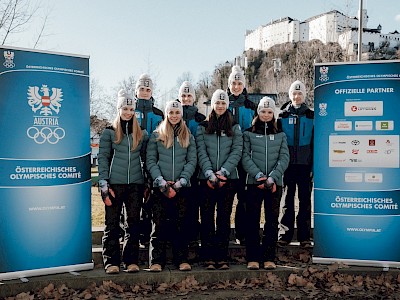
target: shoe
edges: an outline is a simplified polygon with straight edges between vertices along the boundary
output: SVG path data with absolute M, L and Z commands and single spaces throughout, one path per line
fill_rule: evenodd
M 182 271 L 191 271 L 192 268 L 191 268 L 190 264 L 186 263 L 181 263 L 179 266 L 179 270 Z
M 154 264 L 150 266 L 149 271 L 152 272 L 161 272 L 162 270 L 162 268 L 160 264 Z
M 264 269 L 276 269 L 276 265 L 275 263 L 270 261 L 266 261 L 265 263 L 264 261 Z
M 217 268 L 220 270 L 228 270 L 230 268 L 227 262 L 222 261 L 217 263 Z
M 134 264 L 130 264 L 130 266 L 129 264 L 126 270 L 129 273 L 134 273 L 139 272 L 140 269 L 138 265 Z
M 259 263 L 257 262 L 251 261 L 253 262 L 248 262 L 247 267 L 247 269 L 252 270 L 259 270 Z
M 300 246 L 303 248 L 312 248 L 313 246 L 311 241 L 307 240 L 308 241 L 304 241 L 300 242 Z
M 277 246 L 280 247 L 284 247 L 289 245 L 291 243 L 288 241 L 282 240 L 278 240 L 277 242 Z
M 208 270 L 214 270 L 216 269 L 215 264 L 215 262 L 213 261 L 206 261 L 205 263 L 207 271 Z
M 107 275 L 108 274 L 118 274 L 119 272 L 119 268 L 118 266 L 110 265 L 112 266 L 108 266 L 105 271 Z

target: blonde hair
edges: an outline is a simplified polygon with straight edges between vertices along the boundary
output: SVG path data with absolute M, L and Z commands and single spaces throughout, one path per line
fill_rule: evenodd
M 174 130 L 167 117 L 164 118 L 164 119 L 159 125 L 155 131 L 158 132 L 158 136 L 157 140 L 161 141 L 165 148 L 169 149 L 168 148 L 172 147 L 174 139 Z M 179 128 L 177 133 L 179 145 L 180 144 L 184 149 L 188 147 L 190 143 L 190 132 L 183 119 L 182 118 L 179 124 L 176 125 L 180 127 Z
M 133 142 L 131 151 L 134 151 L 137 147 L 142 138 L 143 134 L 138 121 L 135 115 L 136 114 L 133 114 L 132 125 L 132 134 Z M 114 119 L 113 126 L 113 127 L 115 131 L 115 141 L 113 141 L 117 144 L 121 143 L 124 134 L 122 128 L 121 124 L 120 115 L 119 115 Z

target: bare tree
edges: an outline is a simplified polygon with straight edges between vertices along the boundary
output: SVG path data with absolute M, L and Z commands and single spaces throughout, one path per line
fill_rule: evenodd
M 184 81 L 189 81 L 192 85 L 194 80 L 192 73 L 189 71 L 186 72 L 184 72 L 177 78 L 176 82 L 175 91 L 176 96 L 178 96 L 178 92 L 181 85 Z
M 30 0 L 0 0 L 0 37 L 1 45 L 3 45 L 10 40 L 11 36 L 14 36 L 18 34 L 29 30 L 29 26 L 32 22 L 34 17 L 39 14 L 41 8 L 40 3 L 34 3 Z M 48 20 L 49 13 L 45 13 L 43 19 L 41 20 L 42 24 L 36 38 L 34 43 L 31 47 L 35 48 L 38 44 L 41 38 L 43 38 L 46 27 Z
M 129 94 L 133 97 L 135 94 L 136 78 L 132 75 L 127 78 L 128 79 L 123 79 L 123 80 L 119 82 L 118 90 L 123 89 Z
M 105 93 L 103 86 L 101 86 L 99 82 L 96 78 L 92 78 L 90 82 L 90 115 L 95 116 L 99 118 L 104 118 L 110 120 L 115 116 L 116 108 L 115 110 L 116 104 L 116 93 L 114 97 L 113 97 Z
M 212 81 L 213 79 L 209 72 L 204 72 L 200 74 L 200 78 L 197 84 L 197 90 L 199 94 L 199 96 L 203 96 L 207 99 L 210 99 L 212 95 L 213 91 L 213 86 Z

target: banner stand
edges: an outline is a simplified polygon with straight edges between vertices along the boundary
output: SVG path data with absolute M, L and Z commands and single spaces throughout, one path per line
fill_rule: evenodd
M 31 270 L 22 271 L 5 273 L 0 273 L 0 281 L 3 280 L 9 280 L 38 276 L 57 274 L 64 273 L 81 271 L 93 269 L 94 267 L 94 263 L 93 262 L 89 263 L 58 267 L 47 268 Z
M 398 111 L 398 104 L 400 96 L 400 60 L 370 61 L 337 63 L 315 63 L 314 108 L 314 144 L 319 146 L 314 148 L 314 245 L 312 262 L 317 263 L 343 263 L 351 265 L 400 268 L 400 117 Z
M 10 47 L 2 45 L 0 49 L 0 118 L 1 122 L 0 167 L 0 280 L 93 269 L 92 252 L 91 208 L 90 114 L 89 75 L 89 56 Z

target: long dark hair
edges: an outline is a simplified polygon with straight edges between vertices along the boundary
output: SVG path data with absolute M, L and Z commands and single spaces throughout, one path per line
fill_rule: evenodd
M 251 132 L 258 133 L 262 133 L 264 132 L 265 124 L 266 123 L 268 124 L 267 134 L 275 134 L 280 132 L 280 131 L 277 127 L 275 116 L 273 116 L 272 120 L 268 122 L 266 122 L 264 122 L 259 119 L 259 115 L 258 115 L 256 116 L 255 116 L 252 122 Z
M 225 134 L 230 137 L 233 136 L 233 129 L 232 131 L 233 123 L 233 118 L 231 112 L 227 109 L 225 113 L 218 117 L 216 113 L 213 109 L 209 115 L 208 118 L 208 125 L 205 131 L 208 134 L 212 134 L 216 133 L 220 137 L 223 130 Z

